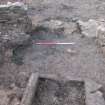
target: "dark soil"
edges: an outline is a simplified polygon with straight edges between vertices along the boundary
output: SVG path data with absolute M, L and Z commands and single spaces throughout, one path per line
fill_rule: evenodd
M 85 102 L 85 93 L 84 82 L 72 81 L 65 82 L 63 81 L 58 81 L 47 79 L 40 79 L 39 82 L 37 90 L 33 104 L 34 105 L 86 105 Z

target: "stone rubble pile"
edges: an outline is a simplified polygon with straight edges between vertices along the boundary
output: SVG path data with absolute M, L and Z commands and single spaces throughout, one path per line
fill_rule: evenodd
M 26 42 L 30 37 L 30 35 L 28 34 L 31 30 L 32 26 L 31 20 L 29 18 L 27 14 L 27 6 L 26 6 L 22 3 L 18 2 L 14 3 L 9 2 L 5 5 L 0 5 L 0 56 L 3 56 L 3 57 L 0 58 L 0 61 L 0 62 L 4 60 L 2 59 L 1 58 L 5 57 L 2 54 L 4 54 L 5 50 L 5 49 L 10 48 L 12 48 L 14 46 L 24 44 L 24 42 Z
M 26 9 L 20 2 L 20 5 L 17 1 L 17 3 L 13 3 L 13 4 L 10 3 L 6 5 L 1 5 L 0 8 L 0 43 L 9 44 L 21 44 L 30 37 L 29 36 L 27 33 L 31 30 L 31 20 L 28 18 Z

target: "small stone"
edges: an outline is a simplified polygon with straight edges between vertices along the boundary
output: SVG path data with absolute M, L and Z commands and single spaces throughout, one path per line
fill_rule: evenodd
M 97 32 L 98 22 L 95 20 L 91 19 L 86 22 L 82 21 L 81 20 L 77 21 L 77 23 L 79 26 L 81 33 L 82 34 L 87 37 L 93 38 L 97 37 Z
M 100 89 L 101 87 L 102 89 L 102 85 L 97 83 L 97 82 L 94 81 L 90 79 L 85 79 L 86 90 L 89 94 L 90 93 L 94 92 Z
M 104 55 L 105 55 L 105 47 L 101 47 L 101 50 Z
M 51 20 L 50 23 L 51 21 L 52 25 L 57 26 L 59 26 L 63 24 L 62 21 L 58 20 Z
M 105 105 L 105 100 L 104 99 L 103 94 L 100 90 L 99 92 L 100 88 L 102 88 L 102 85 L 101 85 L 90 79 L 85 79 L 85 83 L 86 93 L 86 101 L 87 105 Z
M 73 22 L 77 22 L 79 20 L 78 17 L 73 17 L 72 20 Z
M 5 54 L 6 57 L 11 57 L 13 54 L 12 49 L 8 49 Z
M 75 23 L 71 22 L 67 23 L 65 23 L 64 28 L 64 34 L 66 35 L 71 34 L 76 31 L 77 31 L 77 25 Z
M 67 52 L 71 54 L 76 54 L 76 51 L 71 49 L 67 49 Z
M 58 20 L 52 20 L 48 21 L 44 24 L 48 26 L 46 27 L 49 27 L 51 29 L 58 29 L 62 27 L 63 23 L 62 21 Z
M 105 105 L 105 101 L 103 97 L 103 94 L 99 91 L 96 92 L 92 94 L 88 94 L 90 95 L 87 97 L 87 105 Z
M 98 43 L 100 46 L 104 46 L 105 44 L 105 26 L 102 26 L 102 25 L 98 27 L 97 33 Z
M 9 98 L 7 96 L 7 92 L 6 94 L 5 90 L 0 90 L 0 105 L 8 105 L 9 101 Z
M 27 84 L 28 80 L 29 75 L 28 77 L 27 73 L 23 72 L 20 72 L 17 77 L 16 81 L 16 85 L 21 88 L 25 88 Z
M 11 105 L 20 105 L 20 100 L 18 98 L 14 98 L 11 103 Z

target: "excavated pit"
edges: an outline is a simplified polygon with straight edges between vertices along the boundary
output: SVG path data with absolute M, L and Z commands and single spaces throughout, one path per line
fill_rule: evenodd
M 37 87 L 35 96 L 33 100 L 34 100 L 32 105 L 86 105 L 85 102 L 85 85 L 83 81 L 70 80 L 68 81 L 61 81 L 50 79 L 44 78 L 40 78 L 39 80 L 38 87 Z

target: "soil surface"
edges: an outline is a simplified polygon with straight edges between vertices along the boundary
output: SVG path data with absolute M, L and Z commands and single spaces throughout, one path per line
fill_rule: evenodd
M 83 82 L 73 81 L 64 82 L 62 81 L 56 81 L 48 79 L 40 79 L 39 84 L 37 90 L 37 91 L 33 105 L 45 105 L 43 104 L 48 105 L 85 105 L 85 91 L 84 84 Z
M 32 38 L 33 41 L 36 41 L 36 39 L 43 40 L 70 42 L 74 42 L 77 44 L 73 45 L 54 45 L 50 46 L 40 45 L 35 45 L 34 43 L 28 46 L 20 46 L 14 50 L 13 54 L 14 53 L 15 57 L 13 57 L 12 61 L 10 60 L 6 61 L 4 65 L 0 68 L 0 85 L 6 87 L 4 88 L 9 88 L 14 82 L 16 86 L 20 88 L 24 88 L 26 85 L 27 79 L 32 72 L 37 72 L 47 74 L 45 73 L 52 74 L 57 74 L 63 77 L 67 77 L 69 76 L 74 77 L 89 78 L 94 80 L 104 85 L 105 87 L 105 61 L 104 54 L 101 53 L 99 48 L 96 43 L 96 39 L 93 39 L 85 37 L 80 37 L 82 36 L 79 32 L 75 32 L 71 34 L 69 34 L 65 36 L 62 32 L 58 33 L 55 32 L 53 33 L 43 30 L 42 31 L 37 33 L 33 33 Z M 96 19 L 105 17 L 105 1 L 103 0 L 42 0 L 39 4 L 34 6 L 34 7 L 29 6 L 30 8 L 28 12 L 29 16 L 33 19 L 35 19 L 32 21 L 36 24 L 38 23 L 42 23 L 46 20 L 48 20 L 55 19 L 63 21 L 68 22 L 74 21 L 73 22 L 78 19 L 87 20 L 91 18 Z M 70 50 L 76 51 L 74 52 L 76 53 L 71 53 Z M 36 37 L 38 33 L 38 37 Z

